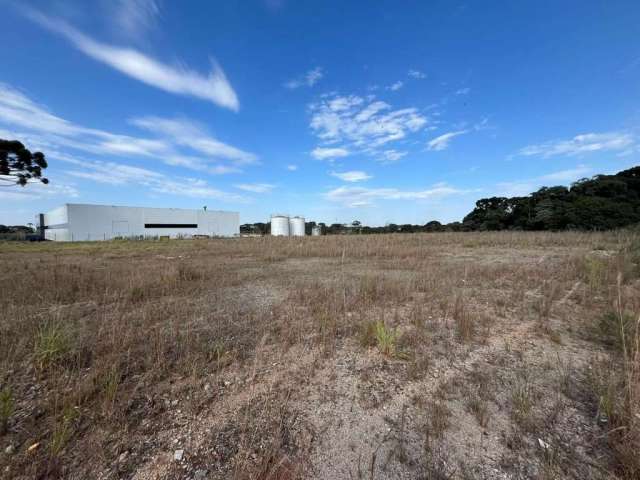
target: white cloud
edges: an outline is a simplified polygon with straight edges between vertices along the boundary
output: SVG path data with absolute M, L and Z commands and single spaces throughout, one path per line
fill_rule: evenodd
M 381 152 L 381 159 L 383 163 L 392 163 L 397 161 L 406 156 L 408 152 L 404 151 L 397 151 L 393 149 L 385 150 L 385 151 Z
M 109 66 L 139 81 L 171 93 L 185 95 L 207 100 L 215 104 L 235 111 L 239 110 L 239 102 L 236 94 L 226 77 L 222 69 L 214 62 L 212 70 L 207 77 L 183 67 L 175 67 L 164 64 L 133 49 L 117 47 L 96 41 L 72 27 L 62 20 L 50 18 L 35 10 L 27 10 L 26 15 L 39 24 L 53 32 L 61 35 L 67 39 L 79 50 L 88 56 Z
M 317 147 L 310 153 L 314 158 L 320 160 L 329 160 L 331 161 L 336 158 L 344 157 L 348 156 L 350 152 L 343 148 L 325 148 Z
M 239 167 L 257 162 L 255 155 L 223 143 L 207 134 L 199 125 L 186 119 L 167 119 L 156 117 L 143 117 L 132 121 L 136 126 L 150 130 L 156 134 L 156 138 L 145 138 L 116 134 L 102 130 L 81 126 L 54 115 L 12 87 L 0 83 L 0 124 L 4 124 L 14 129 L 18 127 L 28 132 L 3 130 L 3 135 L 22 139 L 35 149 L 41 149 L 47 152 L 62 152 L 72 149 L 100 155 L 113 155 L 126 157 L 137 156 L 153 159 L 158 159 L 169 165 L 179 166 L 213 174 L 240 172 Z M 197 156 L 188 152 L 193 151 Z M 231 163 L 226 165 L 221 162 Z
M 298 166 L 294 164 L 290 164 L 285 168 L 290 171 L 294 171 L 298 170 Z
M 468 132 L 468 130 L 460 130 L 446 133 L 435 138 L 429 141 L 427 145 L 428 150 L 441 151 L 447 149 L 452 139 L 456 137 L 464 134 Z
M 289 81 L 284 84 L 285 87 L 291 89 L 296 89 L 303 86 L 311 87 L 315 85 L 318 81 L 322 79 L 324 75 L 323 71 L 321 67 L 317 67 L 312 69 L 307 72 L 302 76 L 295 79 Z
M 632 134 L 624 132 L 608 132 L 606 133 L 589 133 L 578 135 L 568 140 L 562 140 L 552 141 L 541 144 L 527 146 L 519 150 L 518 154 L 524 156 L 538 156 L 544 158 L 548 158 L 554 156 L 574 156 L 599 151 L 616 151 L 623 152 L 635 145 L 636 140 Z
M 349 171 L 345 172 L 332 172 L 329 174 L 340 179 L 347 182 L 355 182 L 364 181 L 372 178 L 372 176 L 363 171 Z
M 311 114 L 310 127 L 320 141 L 327 145 L 343 144 L 339 148 L 359 151 L 370 154 L 379 154 L 378 150 L 384 145 L 406 138 L 409 134 L 417 132 L 424 128 L 428 121 L 416 108 L 408 108 L 393 110 L 390 105 L 385 102 L 377 100 L 372 94 L 366 98 L 354 95 L 343 96 L 332 94 L 324 97 L 320 101 L 309 106 Z
M 426 78 L 427 75 L 421 71 L 410 69 L 408 72 L 408 76 L 417 79 L 422 79 Z
M 457 95 L 466 95 L 470 93 L 471 89 L 472 88 L 466 87 L 464 88 L 459 89 L 454 93 Z
M 404 83 L 402 81 L 398 81 L 387 87 L 387 88 L 392 91 L 396 91 L 400 89 L 404 86 Z
M 251 184 L 246 183 L 242 184 L 235 184 L 234 186 L 239 189 L 242 190 L 255 193 L 270 193 L 275 187 L 275 185 L 264 183 L 253 183 Z
M 375 200 L 430 200 L 437 199 L 452 195 L 467 193 L 466 191 L 460 190 L 449 186 L 445 184 L 436 184 L 430 188 L 418 191 L 407 191 L 394 188 L 376 188 L 374 189 L 362 187 L 340 187 L 329 191 L 325 193 L 325 198 L 333 202 L 337 202 L 351 207 L 368 205 L 372 204 Z

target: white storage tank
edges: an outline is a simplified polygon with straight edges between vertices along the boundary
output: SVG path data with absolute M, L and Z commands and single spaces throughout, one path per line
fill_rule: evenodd
M 295 216 L 290 218 L 290 236 L 305 236 L 305 218 L 300 216 Z
M 288 216 L 276 214 L 271 216 L 271 236 L 290 236 L 290 221 Z

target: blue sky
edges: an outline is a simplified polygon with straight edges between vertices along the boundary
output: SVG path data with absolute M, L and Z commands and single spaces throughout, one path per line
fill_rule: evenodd
M 117 0 L 1 2 L 4 41 L 0 43 L 0 138 L 20 139 L 30 148 L 43 150 L 48 159 L 50 184 L 0 190 L 0 224 L 29 223 L 35 214 L 66 202 L 238 210 L 242 222 L 265 221 L 272 212 L 299 214 L 320 222 L 349 222 L 356 219 L 370 225 L 460 220 L 482 196 L 527 194 L 541 186 L 564 184 L 598 173 L 611 173 L 640 163 L 640 3 L 636 1 L 391 1 L 361 2 L 270 0 L 220 1 Z

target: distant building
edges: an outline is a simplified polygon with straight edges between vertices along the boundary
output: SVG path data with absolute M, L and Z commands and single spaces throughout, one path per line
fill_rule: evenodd
M 91 241 L 108 240 L 116 238 L 142 238 L 155 237 L 188 238 L 201 236 L 214 237 L 228 237 L 239 236 L 239 212 L 168 208 L 151 208 L 82 204 L 66 204 L 45 214 L 39 215 L 38 224 L 46 239 L 57 241 Z

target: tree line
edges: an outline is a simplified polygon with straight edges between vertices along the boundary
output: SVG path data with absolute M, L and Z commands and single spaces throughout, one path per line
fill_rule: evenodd
M 364 226 L 357 220 L 349 224 L 328 224 L 312 222 L 305 223 L 308 235 L 316 224 L 321 227 L 323 234 L 370 234 L 460 231 L 535 230 L 604 230 L 624 227 L 635 224 L 640 224 L 640 165 L 611 175 L 600 175 L 579 180 L 568 187 L 562 186 L 544 187 L 526 196 L 481 198 L 477 201 L 475 207 L 463 220 L 444 224 L 434 220 L 421 225 L 407 224 L 389 224 L 378 227 Z M 240 232 L 265 235 L 270 233 L 270 223 L 242 224 Z

